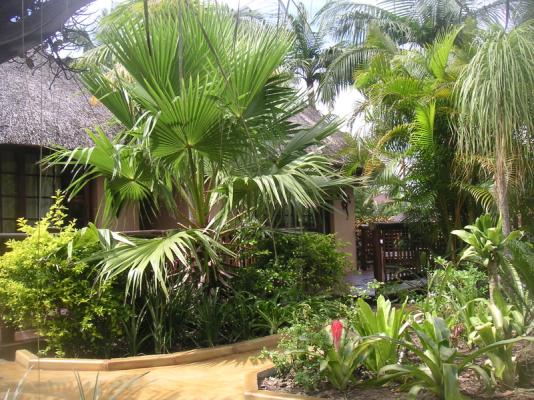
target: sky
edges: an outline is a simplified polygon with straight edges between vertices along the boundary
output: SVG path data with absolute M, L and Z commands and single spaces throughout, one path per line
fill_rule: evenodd
M 350 117 L 357 103 L 362 97 L 355 89 L 350 88 L 341 92 L 336 100 L 332 110 L 329 110 L 327 106 L 322 104 L 317 104 L 320 111 L 324 113 L 331 111 L 338 116 L 346 120 Z M 248 8 L 266 13 L 276 13 L 278 8 L 278 0 L 217 0 L 218 2 L 226 4 L 235 9 L 240 8 Z M 98 12 L 100 10 L 109 9 L 123 0 L 96 0 L 90 7 L 90 11 Z M 308 9 L 311 15 L 315 14 L 329 0 L 295 0 L 295 2 L 302 2 Z M 371 3 L 375 3 L 375 0 L 359 0 L 359 2 Z M 293 3 L 290 3 L 290 12 Z M 287 1 L 283 0 L 283 3 L 287 4 Z M 358 131 L 358 125 L 354 128 Z

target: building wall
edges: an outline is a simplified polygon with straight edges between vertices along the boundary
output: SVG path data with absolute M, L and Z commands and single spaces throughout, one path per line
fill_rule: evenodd
M 343 208 L 342 200 L 335 200 L 333 203 L 334 210 L 331 214 L 331 232 L 335 234 L 339 240 L 345 244 L 340 250 L 349 254 L 350 268 L 355 269 L 357 265 L 357 256 L 356 247 L 355 226 L 354 201 L 354 196 L 352 190 L 348 195 L 348 200 L 346 209 Z
M 118 231 L 136 231 L 140 229 L 139 216 L 139 211 L 137 207 L 133 206 L 128 206 L 123 209 L 118 217 L 115 218 L 107 224 L 103 222 L 103 213 L 104 186 L 102 178 L 98 178 L 91 183 L 91 214 L 97 227 L 103 228 L 107 228 Z
M 157 216 L 151 218 L 146 225 L 149 225 L 143 227 L 146 229 L 163 230 L 172 229 L 176 229 L 179 223 L 187 226 L 189 224 L 182 218 L 176 217 L 170 212 L 164 208 L 159 210 L 159 211 Z M 189 211 L 187 206 L 185 202 L 178 197 L 176 197 L 176 201 L 178 210 L 183 216 L 188 217 Z

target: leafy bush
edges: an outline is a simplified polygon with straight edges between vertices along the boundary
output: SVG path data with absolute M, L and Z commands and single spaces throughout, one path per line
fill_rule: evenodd
M 451 328 L 460 322 L 458 313 L 458 309 L 478 298 L 483 298 L 487 297 L 488 289 L 488 278 L 486 272 L 481 270 L 475 266 L 470 264 L 462 268 L 456 266 L 450 262 L 438 257 L 436 261 L 442 268 L 429 273 L 429 277 L 427 285 L 427 293 L 423 298 L 421 303 L 422 309 L 426 312 L 432 312 L 437 314 L 444 318 Z M 472 305 L 476 308 L 476 303 Z
M 77 235 L 73 222 L 66 222 L 66 216 L 62 204 L 63 198 L 58 195 L 55 203 L 45 217 L 34 226 L 29 225 L 24 219 L 19 220 L 19 230 L 28 236 L 22 241 L 11 241 L 7 243 L 8 250 L 0 259 L 0 311 L 4 319 L 17 326 L 24 328 L 36 328 L 40 334 L 46 338 L 45 353 L 54 353 L 60 356 L 109 355 L 117 337 L 121 335 L 120 321 L 125 317 L 126 312 L 123 305 L 123 289 L 116 290 L 110 282 L 98 287 L 94 286 L 95 272 L 93 266 L 84 260 L 100 248 L 97 241 L 80 241 L 74 246 L 69 245 Z
M 390 302 L 379 296 L 377 304 L 377 311 L 373 312 L 369 304 L 359 298 L 357 305 L 347 305 L 338 301 L 315 299 L 297 305 L 291 327 L 282 331 L 282 337 L 277 350 L 270 353 L 279 373 L 293 375 L 296 382 L 309 390 L 315 389 L 322 383 L 327 382 L 341 391 L 355 378 L 355 371 L 362 366 L 375 372 L 385 365 L 396 360 L 398 345 L 397 341 L 403 337 L 406 327 L 408 314 L 403 306 L 399 309 L 392 307 Z M 377 336 L 385 336 L 393 341 L 379 340 Z
M 343 290 L 344 284 L 344 272 L 348 263 L 346 255 L 338 251 L 339 244 L 334 235 L 328 235 L 313 233 L 299 233 L 297 234 L 276 234 L 273 239 L 263 239 L 258 241 L 253 255 L 256 261 L 252 266 L 245 268 L 238 272 L 234 284 L 237 290 L 246 290 L 261 298 L 267 298 L 278 293 L 290 301 L 299 300 L 318 294 L 336 293 Z
M 320 370 L 325 376 L 330 384 L 339 390 L 345 390 L 350 382 L 354 380 L 356 369 L 360 367 L 366 359 L 368 355 L 368 349 L 372 342 L 363 340 L 351 330 L 345 329 L 342 321 L 338 320 L 334 320 L 327 329 L 329 341 L 327 348 L 311 349 L 307 350 L 310 352 L 316 352 L 315 356 L 320 359 Z
M 487 214 L 477 218 L 474 224 L 466 226 L 464 230 L 455 230 L 450 233 L 455 235 L 468 244 L 460 259 L 470 261 L 487 269 L 489 280 L 489 295 L 492 300 L 495 291 L 500 289 L 501 285 L 500 278 L 501 269 L 509 273 L 510 266 L 505 254 L 505 250 L 509 243 L 515 241 L 522 236 L 522 232 L 518 231 L 514 231 L 505 236 L 502 227 L 502 221 L 499 221 L 495 224 L 491 215 Z
M 421 361 L 421 365 L 405 364 L 392 364 L 381 369 L 377 383 L 381 384 L 404 377 L 406 382 L 401 386 L 401 390 L 409 390 L 411 396 L 415 398 L 420 390 L 425 389 L 435 394 L 439 399 L 454 400 L 464 399 L 460 392 L 458 378 L 460 373 L 467 368 L 472 367 L 489 383 L 489 377 L 481 368 L 469 363 L 474 358 L 461 355 L 450 343 L 450 332 L 444 320 L 427 314 L 423 322 L 413 325 L 413 331 L 421 343 L 421 348 L 408 341 L 402 341 L 403 346 L 414 353 Z
M 316 389 L 327 380 L 328 371 L 324 363 L 321 371 L 321 362 L 325 360 L 324 353 L 333 347 L 333 340 L 327 327 L 332 320 L 338 318 L 347 319 L 350 314 L 350 307 L 339 301 L 322 298 L 313 298 L 296 305 L 293 312 L 293 318 L 291 322 L 291 326 L 280 330 L 281 338 L 277 349 L 266 353 L 272 360 L 279 374 L 283 375 L 290 374 L 294 376 L 295 382 L 310 391 Z

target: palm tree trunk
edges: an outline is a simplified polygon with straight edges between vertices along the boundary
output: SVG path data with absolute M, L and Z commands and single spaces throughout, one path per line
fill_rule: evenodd
M 505 156 L 506 152 L 502 145 L 497 145 L 496 152 L 496 164 L 495 181 L 497 205 L 502 223 L 503 229 L 503 233 L 506 237 L 510 233 L 511 229 L 510 222 L 510 217 L 508 193 L 507 171 L 506 158 Z
M 496 152 L 495 188 L 496 191 L 497 205 L 502 223 L 503 234 L 507 237 L 510 232 L 510 221 L 508 195 L 508 187 L 506 166 L 505 147 L 500 139 L 497 137 Z M 498 265 L 496 260 L 491 260 L 488 267 L 490 299 L 493 303 L 494 293 L 499 286 L 500 280 L 499 274 Z
M 314 81 L 312 80 L 306 80 L 307 89 L 308 97 L 308 103 L 311 108 L 316 109 L 316 104 L 314 86 Z
M 497 290 L 498 290 L 500 282 L 500 280 L 498 268 L 498 264 L 496 260 L 490 260 L 488 267 L 489 289 L 489 294 L 490 300 L 493 304 L 494 300 L 494 295 Z

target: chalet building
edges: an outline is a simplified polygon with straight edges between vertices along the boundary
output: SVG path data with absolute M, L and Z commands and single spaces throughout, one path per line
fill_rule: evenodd
M 113 133 L 118 127 L 111 114 L 100 103 L 92 102 L 90 96 L 76 77 L 67 78 L 64 74 L 55 76 L 47 66 L 32 71 L 26 65 L 10 62 L 0 64 L 0 243 L 10 238 L 18 236 L 16 232 L 16 219 L 23 217 L 34 222 L 47 211 L 52 202 L 51 197 L 57 189 L 66 189 L 72 177 L 69 172 L 62 171 L 59 167 L 39 171 L 38 160 L 50 151 L 49 146 L 58 145 L 72 148 L 91 144 L 84 129 L 100 125 L 107 132 Z M 306 229 L 326 233 L 335 233 L 346 245 L 342 250 L 350 254 L 352 264 L 356 266 L 356 245 L 354 231 L 354 208 L 351 190 L 347 202 L 336 199 L 332 200 L 334 212 L 323 212 L 317 217 L 308 219 L 304 224 Z M 91 221 L 101 226 L 98 210 L 104 194 L 102 182 L 95 181 L 68 203 L 68 213 L 82 226 Z M 122 231 L 159 230 L 176 228 L 176 221 L 164 212 L 147 222 L 134 207 L 122 212 L 109 228 Z M 319 112 L 308 109 L 295 117 L 294 122 L 306 127 L 314 125 L 320 118 Z M 345 141 L 340 133 L 329 138 L 323 151 L 333 156 Z M 287 212 L 287 225 L 294 225 L 291 214 Z

